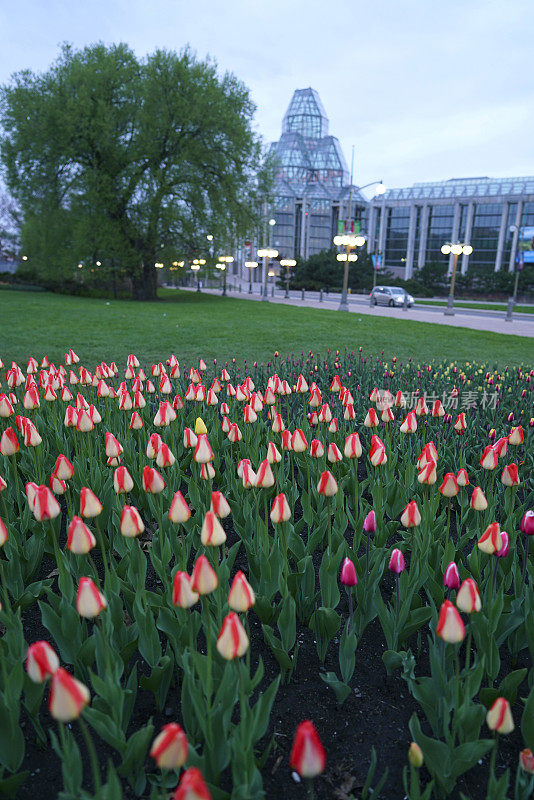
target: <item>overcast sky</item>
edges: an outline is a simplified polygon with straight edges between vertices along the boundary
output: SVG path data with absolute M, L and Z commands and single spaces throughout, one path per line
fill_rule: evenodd
M 125 41 L 141 56 L 160 46 L 178 50 L 188 42 L 200 57 L 213 56 L 222 70 L 231 70 L 249 86 L 257 107 L 256 126 L 267 141 L 279 138 L 281 121 L 294 89 L 311 86 L 319 92 L 330 120 L 330 132 L 339 138 L 349 163 L 352 144 L 355 148 L 355 183 L 362 185 L 379 178 L 389 187 L 407 186 L 416 181 L 445 179 L 450 177 L 534 175 L 534 87 L 532 61 L 534 34 L 533 0 L 318 0 L 99 0 L 0 0 L 0 82 L 5 83 L 13 72 L 27 67 L 43 71 L 57 55 L 59 43 L 67 41 L 78 47 L 101 40 L 107 43 Z

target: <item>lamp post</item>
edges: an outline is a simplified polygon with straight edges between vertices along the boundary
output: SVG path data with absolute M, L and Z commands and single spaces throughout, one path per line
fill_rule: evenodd
M 446 308 L 443 314 L 450 316 L 454 315 L 454 297 L 455 281 L 458 257 L 460 254 L 469 255 L 473 252 L 473 247 L 467 243 L 456 243 L 446 242 L 441 248 L 441 252 L 445 255 L 449 255 L 452 253 L 454 257 L 449 294 Z
M 218 260 L 219 261 L 218 268 L 222 270 L 224 274 L 223 287 L 222 295 L 225 296 L 227 295 L 226 284 L 227 266 L 234 261 L 234 256 L 220 256 Z
M 357 255 L 350 252 L 353 248 L 365 245 L 365 237 L 359 234 L 359 231 L 354 231 L 354 222 L 352 219 L 352 204 L 354 147 L 352 153 L 351 172 L 349 192 L 347 219 L 344 224 L 345 232 L 335 236 L 333 241 L 336 246 L 342 246 L 346 248 L 346 252 L 337 254 L 337 260 L 346 262 L 345 263 L 342 295 L 338 311 L 349 311 L 348 300 L 348 276 L 349 262 L 357 260 Z M 356 187 L 358 192 L 371 186 L 376 186 L 375 195 L 385 194 L 386 188 L 381 180 L 371 182 L 362 186 Z
M 257 251 L 259 257 L 264 259 L 264 280 L 262 301 L 268 301 L 267 293 L 268 279 L 268 266 L 270 258 L 274 258 L 278 255 L 278 251 L 276 249 L 268 248 L 264 248 Z
M 289 288 L 290 272 L 290 268 L 295 267 L 297 263 L 295 259 L 283 259 L 279 262 L 281 266 L 286 268 L 286 285 L 285 298 L 288 299 L 289 297 Z
M 245 264 L 245 268 L 249 268 L 249 294 L 252 294 L 252 270 L 258 267 L 258 262 L 256 261 L 246 261 Z
M 348 279 L 349 263 L 357 261 L 357 254 L 351 252 L 354 248 L 363 246 L 365 243 L 365 237 L 351 233 L 340 235 L 335 236 L 333 241 L 336 246 L 342 246 L 346 248 L 345 253 L 338 253 L 336 257 L 339 262 L 344 262 L 344 270 L 343 287 L 339 310 L 344 311 L 349 311 L 348 300 Z
M 194 259 L 191 265 L 191 269 L 196 275 L 197 288 L 197 292 L 200 292 L 199 277 L 198 273 L 200 269 L 199 259 Z

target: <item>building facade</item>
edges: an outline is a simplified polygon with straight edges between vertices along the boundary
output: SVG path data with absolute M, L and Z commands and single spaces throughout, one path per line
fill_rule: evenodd
M 269 146 L 276 163 L 273 204 L 265 208 L 265 229 L 259 232 L 258 238 L 245 243 L 238 250 L 233 272 L 246 280 L 262 280 L 262 269 L 250 271 L 244 268 L 244 263 L 256 258 L 257 247 L 269 245 L 279 250 L 279 258 L 305 259 L 315 253 L 332 248 L 339 220 L 353 219 L 360 222 L 369 253 L 380 254 L 382 266 L 404 279 L 412 277 L 416 271 L 431 262 L 447 262 L 450 275 L 454 257 L 441 254 L 441 246 L 446 242 L 460 242 L 472 244 L 473 253 L 458 260 L 458 267 L 464 275 L 469 266 L 486 269 L 514 271 L 518 251 L 526 248 L 521 239 L 526 234 L 532 237 L 531 254 L 524 253 L 525 261 L 534 262 L 534 177 L 502 178 L 463 178 L 415 184 L 411 187 L 392 189 L 369 200 L 354 186 L 338 139 L 329 133 L 329 121 L 318 93 L 312 88 L 295 90 L 283 119 L 280 139 Z M 271 227 L 266 223 L 270 217 L 276 223 Z M 273 261 L 272 268 L 278 273 L 277 264 Z
M 449 274 L 452 270 L 453 257 L 441 254 L 441 246 L 446 242 L 462 242 L 472 244 L 473 254 L 462 257 L 458 265 L 464 275 L 469 266 L 514 271 L 521 233 L 534 226 L 534 177 L 492 179 L 484 177 L 455 179 L 429 183 L 416 183 L 412 187 L 388 190 L 384 195 L 369 202 L 365 218 L 369 252 L 381 253 L 383 265 L 403 278 L 411 278 L 416 270 L 430 262 L 449 261 Z

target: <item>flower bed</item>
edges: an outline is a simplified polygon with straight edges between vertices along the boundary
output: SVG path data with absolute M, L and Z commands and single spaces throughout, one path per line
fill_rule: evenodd
M 181 366 L 175 356 L 148 367 L 130 355 L 125 368 L 102 363 L 89 371 L 70 350 L 62 367 L 30 358 L 24 373 L 16 364 L 0 372 L 0 563 L 1 593 L 0 796 L 91 797 L 174 797 L 178 800 L 277 797 L 402 797 L 528 797 L 533 788 L 534 706 L 533 562 L 527 545 L 533 532 L 532 372 L 527 369 L 390 362 L 356 353 L 278 357 L 267 365 Z

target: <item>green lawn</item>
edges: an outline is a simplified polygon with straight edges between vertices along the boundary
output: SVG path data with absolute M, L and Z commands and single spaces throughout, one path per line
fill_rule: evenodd
M 506 304 L 502 303 L 490 303 L 463 301 L 455 301 L 455 306 L 463 308 L 499 311 L 505 312 L 507 308 Z M 436 300 L 417 300 L 417 306 L 426 305 L 440 306 L 444 307 L 448 304 L 444 301 Z M 534 314 L 534 306 L 524 305 L 517 305 L 514 310 L 516 312 Z
M 232 359 L 266 362 L 277 349 L 282 354 L 311 350 L 315 353 L 347 347 L 352 350 L 362 346 L 365 355 L 378 355 L 384 349 L 387 359 L 395 355 L 402 361 L 412 357 L 416 363 L 431 359 L 488 362 L 495 365 L 532 363 L 533 341 L 528 338 L 404 320 L 376 318 L 370 316 L 262 303 L 179 291 L 162 292 L 162 301 L 147 303 L 81 298 L 44 293 L 0 291 L 0 356 L 7 365 L 13 359 L 22 363 L 31 355 L 41 357 L 45 354 L 57 363 L 71 346 L 89 368 L 99 361 L 123 361 L 128 353 L 134 352 L 144 361 L 162 360 L 173 351 L 181 361 L 188 362 L 201 356 L 206 360 L 216 358 L 220 361 Z

